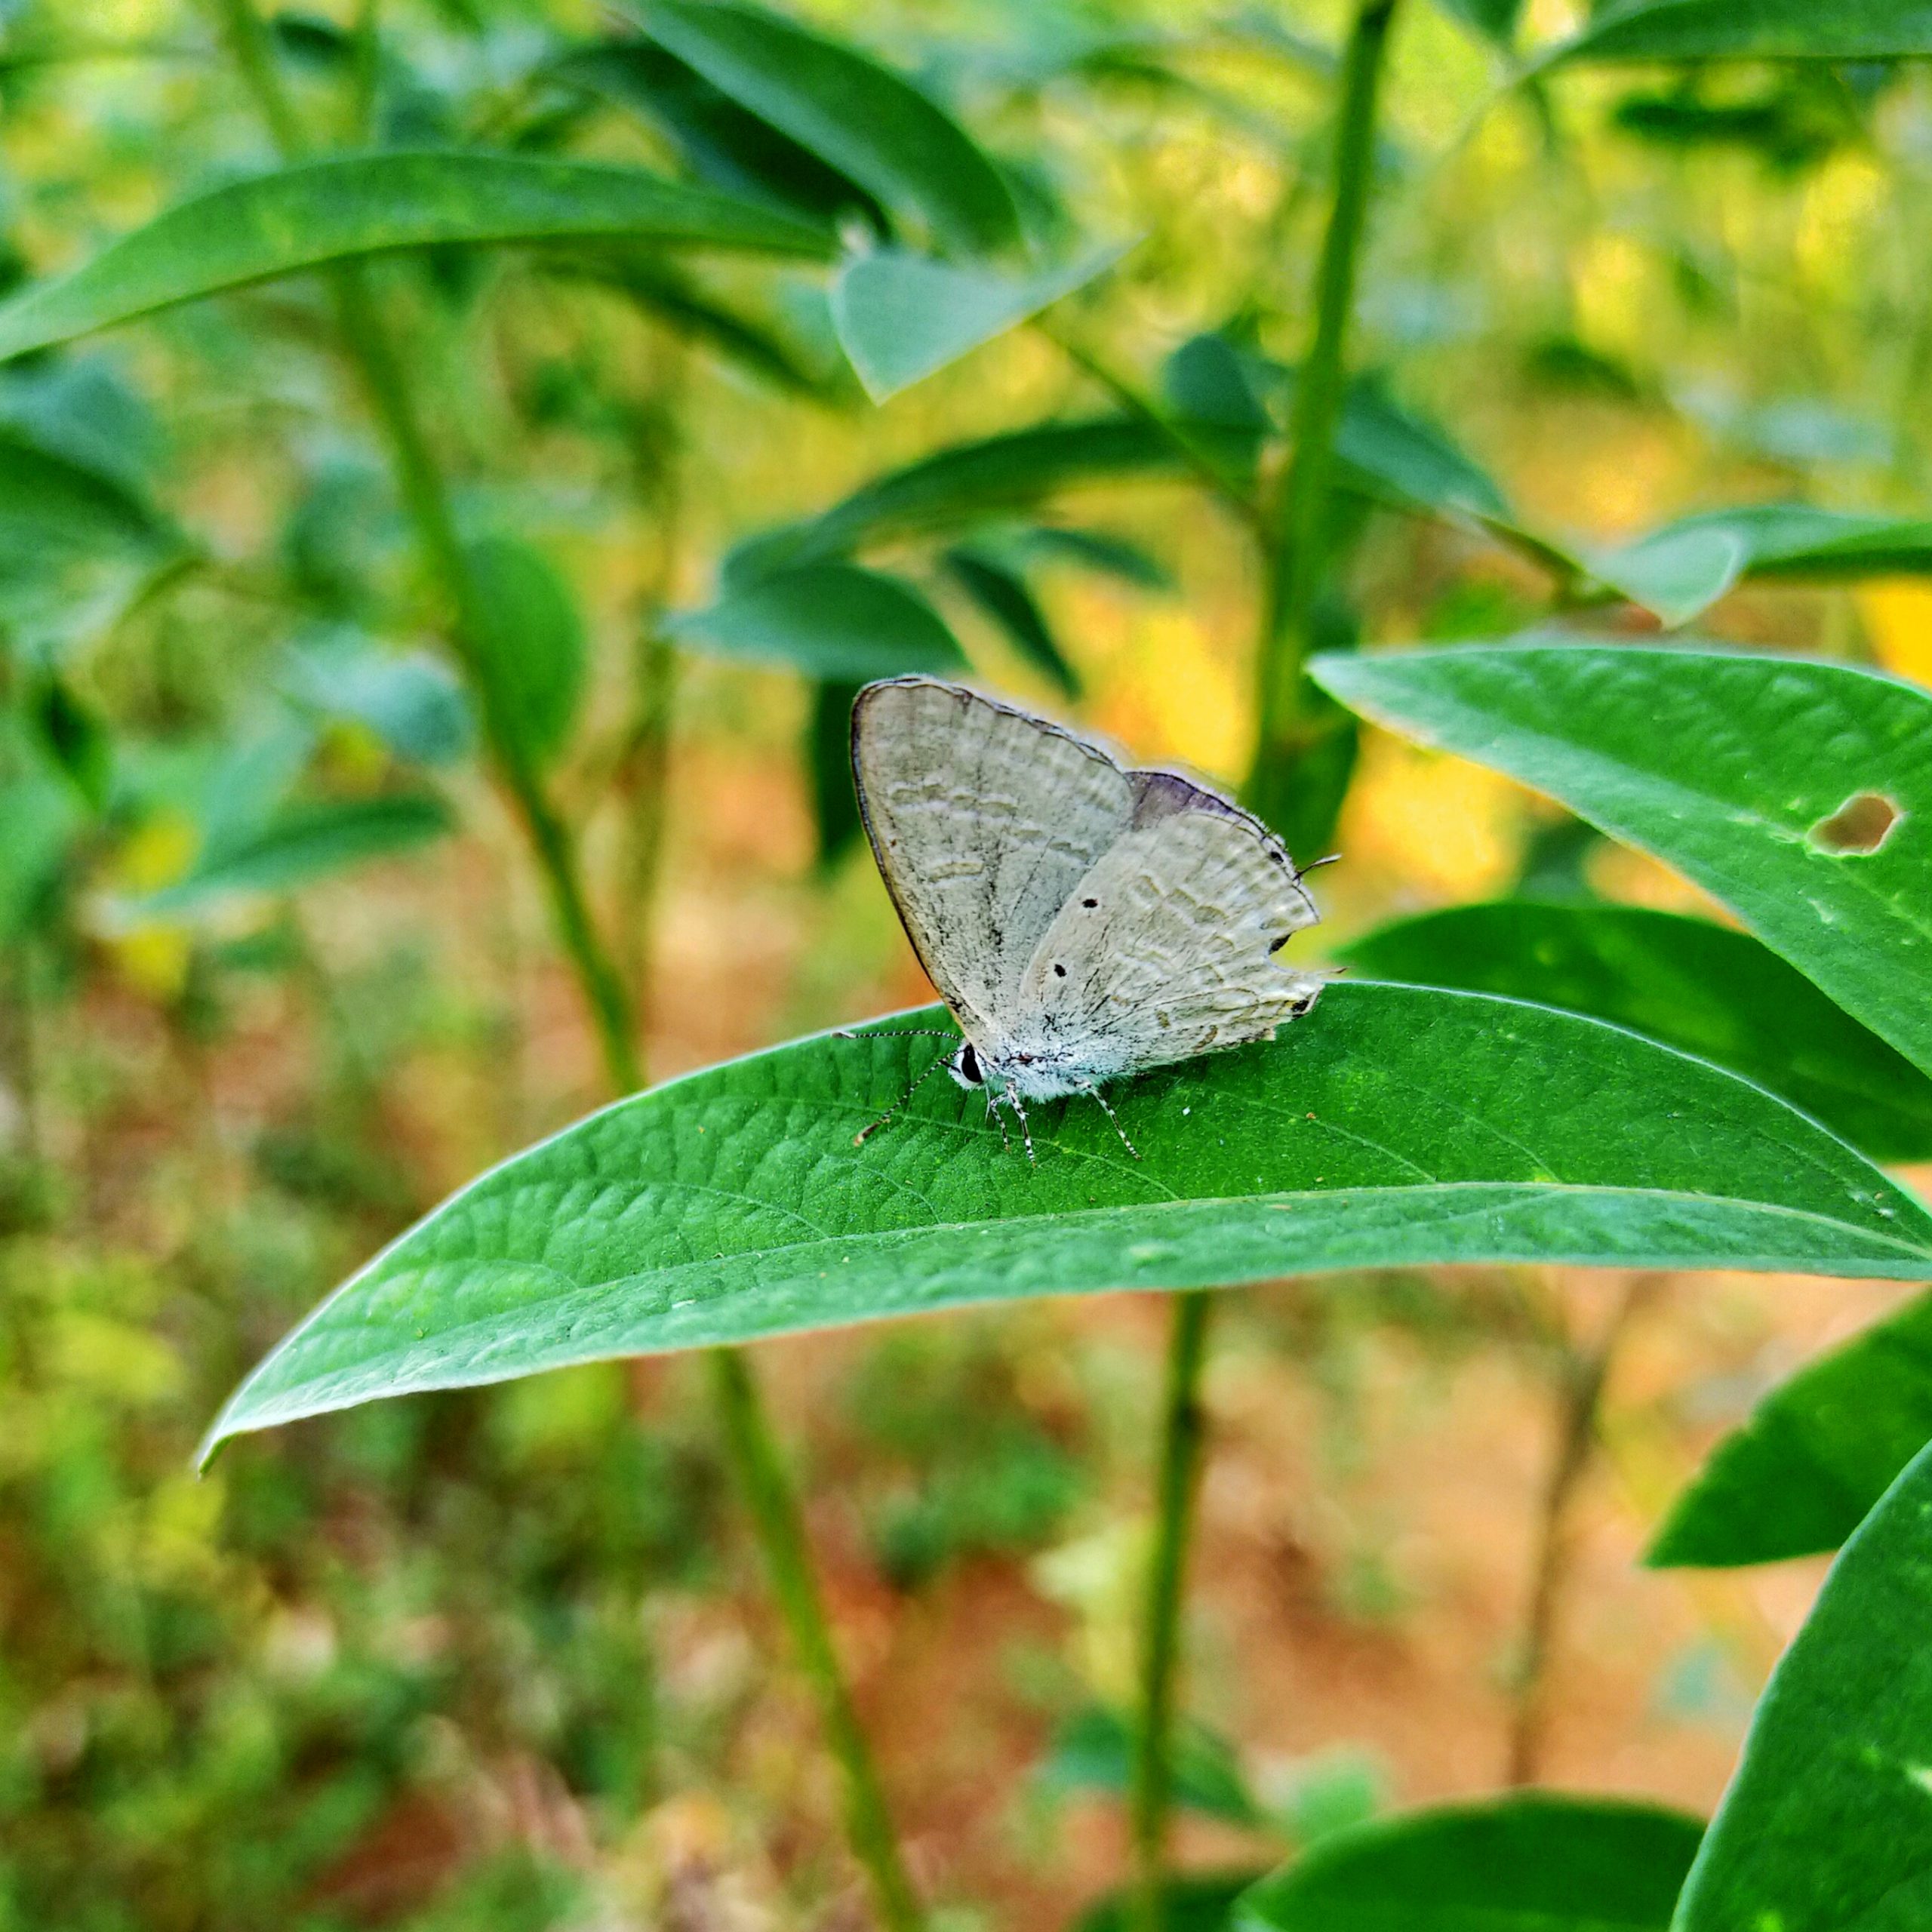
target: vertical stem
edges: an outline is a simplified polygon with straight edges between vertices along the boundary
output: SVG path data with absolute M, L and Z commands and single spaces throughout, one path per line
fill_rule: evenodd
M 1347 337 L 1372 178 L 1377 104 L 1389 37 L 1398 0 L 1361 0 L 1345 54 L 1334 154 L 1334 197 L 1317 272 L 1315 334 L 1297 383 L 1291 463 L 1272 528 L 1263 518 L 1263 618 L 1257 664 L 1257 746 L 1244 796 L 1263 817 L 1278 817 L 1299 746 L 1303 668 L 1321 571 L 1334 468 L 1334 440 L 1344 392 Z M 1131 1813 L 1137 1932 L 1161 1932 L 1180 1613 L 1204 1431 L 1198 1392 L 1210 1307 L 1204 1294 L 1177 1297 L 1170 1341 L 1156 1531 L 1143 1630 L 1141 1700 Z
M 1379 91 L 1396 0 L 1363 0 L 1346 48 L 1334 155 L 1334 197 L 1317 272 L 1315 333 L 1297 379 L 1291 428 L 1293 448 L 1267 564 L 1262 633 L 1257 666 L 1257 743 L 1248 797 L 1265 817 L 1293 782 L 1292 764 L 1299 746 L 1303 672 L 1312 614 L 1321 579 L 1334 466 L 1334 439 L 1344 395 L 1347 339 L 1372 179 Z
M 623 1093 L 643 1084 L 627 990 L 591 919 L 571 835 L 546 798 L 511 721 L 497 715 L 491 680 L 478 675 L 475 645 L 480 605 L 447 496 L 403 367 L 358 264 L 348 264 L 331 275 L 343 337 L 361 374 L 395 463 L 398 485 L 426 561 L 441 581 L 456 616 L 454 641 L 484 712 L 486 732 L 500 775 L 521 817 L 546 882 L 558 928 L 595 1021 L 611 1086 Z M 740 1351 L 720 1349 L 709 1355 L 729 1455 L 752 1513 L 764 1561 L 845 1781 L 850 1847 L 870 1878 L 887 1932 L 918 1932 L 924 1917 L 903 1866 L 871 1755 L 842 1678 L 788 1472 L 764 1416 L 750 1365 Z M 240 67 L 282 152 L 298 155 L 306 145 L 251 0 L 213 0 Z
M 635 718 L 616 782 L 629 801 L 619 952 L 625 977 L 647 1020 L 650 1012 L 650 988 L 653 960 L 653 912 L 660 875 L 667 817 L 667 785 L 672 711 L 677 678 L 676 651 L 649 619 L 641 623 L 635 649 Z
M 1160 1932 L 1164 1923 L 1165 1857 L 1172 1780 L 1171 1752 L 1180 1609 L 1204 1432 L 1198 1390 L 1211 1304 L 1208 1294 L 1195 1291 L 1173 1297 L 1154 1545 L 1150 1558 L 1141 1641 L 1142 1706 L 1136 1736 L 1131 1798 L 1130 1829 L 1135 1881 L 1134 1932 Z
M 795 1497 L 743 1355 L 737 1350 L 715 1349 L 708 1356 L 717 1404 L 763 1549 L 768 1578 L 788 1624 L 799 1665 L 813 1686 L 832 1750 L 844 1774 L 846 1827 L 849 1841 L 871 1880 L 879 1920 L 888 1932 L 918 1932 L 924 1918 L 903 1864 L 878 1777 L 833 1645 Z
M 1595 1345 L 1581 1351 L 1566 1345 L 1561 1370 L 1558 1438 L 1540 1510 L 1533 1580 L 1521 1641 L 1508 1755 L 1506 1783 L 1514 1788 L 1535 1783 L 1540 1771 L 1548 1730 L 1549 1666 L 1570 1564 L 1569 1515 L 1575 1492 L 1594 1455 L 1602 1394 L 1614 1354 L 1640 1299 L 1641 1284 L 1627 1284 Z

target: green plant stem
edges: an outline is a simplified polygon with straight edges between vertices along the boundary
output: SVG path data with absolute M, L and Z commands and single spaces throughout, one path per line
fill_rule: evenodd
M 1372 179 L 1380 86 L 1396 0 L 1362 0 L 1345 51 L 1334 154 L 1334 197 L 1317 270 L 1315 333 L 1297 383 L 1291 426 L 1292 451 L 1275 519 L 1257 666 L 1257 743 L 1248 796 L 1265 817 L 1291 786 L 1303 727 L 1303 679 L 1313 612 L 1322 578 L 1334 471 L 1334 437 L 1344 398 L 1347 340 Z
M 351 263 L 331 275 L 340 329 L 390 446 L 401 494 L 426 558 L 454 608 L 456 645 L 479 702 L 498 770 L 523 821 L 548 886 L 558 928 L 595 1021 L 611 1085 L 622 1094 L 644 1082 L 627 990 L 592 923 L 582 884 L 574 839 L 552 807 L 507 721 L 493 716 L 492 681 L 476 675 L 477 596 L 443 483 L 403 368 L 359 267 Z M 718 1348 L 708 1355 L 728 1452 L 753 1516 L 764 1564 L 798 1653 L 818 1702 L 829 1744 L 844 1777 L 850 1847 L 870 1878 L 887 1932 L 919 1932 L 924 1916 L 903 1866 L 870 1752 L 840 1671 L 796 1500 L 762 1407 L 750 1365 L 739 1350 Z M 276 72 L 266 35 L 249 0 L 214 0 L 238 64 L 279 149 L 291 157 L 303 152 L 306 140 Z
M 815 1692 L 832 1750 L 843 1771 L 848 1838 L 871 1880 L 880 1922 L 888 1932 L 918 1932 L 924 1917 L 906 1873 L 871 1756 L 832 1643 L 795 1496 L 741 1352 L 716 1349 L 708 1357 L 717 1403 L 764 1551 L 769 1580 L 780 1601 L 801 1667 Z
M 1179 1650 L 1180 1614 L 1204 1435 L 1199 1383 L 1212 1303 L 1208 1293 L 1193 1292 L 1174 1297 L 1168 1359 L 1154 1545 L 1150 1553 L 1141 1636 L 1141 1697 L 1131 1789 L 1130 1831 L 1134 1868 L 1135 1932 L 1161 1932 L 1164 1921 L 1165 1857 L 1172 1785 L 1171 1747 Z

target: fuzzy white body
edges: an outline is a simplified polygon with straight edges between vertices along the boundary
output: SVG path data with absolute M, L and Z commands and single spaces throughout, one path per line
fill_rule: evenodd
M 1097 1091 L 1111 1081 L 1207 1051 L 1265 1039 L 1316 998 L 1321 977 L 1284 968 L 1275 955 L 1285 940 L 1318 916 L 1287 852 L 1262 824 L 1217 794 L 1171 772 L 1127 771 L 1103 749 L 1049 723 L 937 679 L 905 677 L 867 687 L 854 708 L 853 759 L 861 810 L 880 869 L 915 952 L 958 1023 L 965 1041 L 951 1066 L 962 1084 L 986 1086 L 990 1103 L 1015 1105 Z

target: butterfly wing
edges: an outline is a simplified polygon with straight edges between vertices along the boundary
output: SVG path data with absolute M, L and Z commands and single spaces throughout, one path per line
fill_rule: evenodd
M 1051 724 L 940 680 L 909 677 L 871 685 L 860 694 L 853 712 L 852 758 L 860 811 L 880 871 L 920 962 L 964 1027 L 984 1041 L 1011 1014 L 1028 961 L 1075 885 L 1131 825 L 1138 795 L 1132 777 L 1103 751 Z
M 1034 950 L 1020 986 L 1021 1027 L 1052 1043 L 1081 1042 L 1084 1075 L 1094 1082 L 1206 1051 L 1271 1038 L 1279 1023 L 1306 1010 L 1324 984 L 1322 976 L 1287 969 L 1275 956 L 1283 942 L 1318 918 L 1286 851 L 1260 822 L 1225 800 L 1172 774 L 1132 773 L 1137 802 L 1131 826 L 1083 877 Z

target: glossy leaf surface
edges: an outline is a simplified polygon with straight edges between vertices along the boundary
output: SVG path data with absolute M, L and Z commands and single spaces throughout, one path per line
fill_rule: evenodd
M 981 1095 L 930 1079 L 895 1121 L 859 1147 L 853 1140 L 945 1047 L 902 1031 L 940 1017 L 913 1015 L 858 1038 L 817 1037 L 688 1076 L 605 1110 L 485 1175 L 394 1244 L 284 1343 L 235 1395 L 210 1439 L 387 1394 L 494 1380 L 604 1356 L 675 1349 L 951 1306 L 1093 1290 L 1200 1287 L 1316 1270 L 1457 1260 L 1530 1259 L 1661 1267 L 1717 1266 L 1910 1277 L 1932 1268 L 1932 1217 L 1846 1146 L 1774 1098 L 1701 1063 L 1587 1019 L 1475 995 L 1344 983 L 1272 1044 L 1199 1059 L 1118 1087 L 1115 1111 L 1144 1158 L 1131 1160 L 1097 1107 L 1057 1103 L 1032 1110 L 1036 1168 L 986 1119 Z

